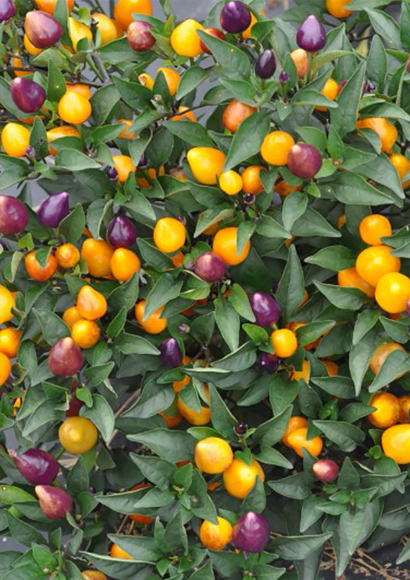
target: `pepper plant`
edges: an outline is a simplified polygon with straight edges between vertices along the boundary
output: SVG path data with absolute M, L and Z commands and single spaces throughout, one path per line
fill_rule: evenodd
M 168 0 L 160 0 L 163 18 L 153 17 L 150 0 L 118 0 L 105 15 L 97 0 L 80 7 L 71 0 L 0 0 L 0 114 L 1 136 L 0 173 L 0 440 L 0 530 L 20 547 L 0 553 L 0 580 L 160 580 L 266 579 L 317 580 L 324 552 L 334 555 L 336 577 L 342 576 L 359 546 L 371 551 L 398 541 L 409 532 L 410 395 L 409 356 L 410 243 L 408 189 L 410 185 L 410 72 L 410 5 L 404 0 L 391 16 L 387 0 L 296 0 L 296 6 L 273 20 L 264 12 L 262 0 L 217 2 L 202 23 L 189 18 L 178 23 Z M 410 543 L 398 550 L 398 566 L 410 559 Z

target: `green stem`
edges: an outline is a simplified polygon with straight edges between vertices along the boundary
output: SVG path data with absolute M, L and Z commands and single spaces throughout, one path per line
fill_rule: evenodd
M 91 56 L 87 55 L 86 60 L 89 66 L 98 78 L 102 81 L 104 81 L 104 77 L 101 74 L 94 62 Z

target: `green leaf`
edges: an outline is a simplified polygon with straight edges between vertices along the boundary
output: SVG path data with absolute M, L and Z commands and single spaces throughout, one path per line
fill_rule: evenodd
M 282 218 L 284 227 L 286 230 L 290 230 L 297 219 L 302 216 L 305 212 L 307 208 L 308 202 L 308 197 L 305 193 L 301 192 L 293 192 L 288 196 L 284 199 L 282 207 Z
M 65 149 L 58 152 L 55 158 L 56 167 L 64 169 L 70 170 L 75 167 L 77 171 L 89 169 L 95 169 L 100 168 L 100 164 L 94 160 L 90 157 L 81 152 L 74 149 Z
M 135 272 L 132 277 L 127 282 L 123 283 L 113 290 L 108 297 L 108 305 L 115 311 L 119 311 L 124 307 L 127 311 L 135 306 L 139 293 L 139 288 L 140 280 L 138 272 Z
M 82 408 L 81 415 L 91 420 L 95 425 L 103 437 L 104 441 L 108 441 L 113 433 L 115 420 L 113 411 L 104 397 L 99 394 L 93 394 L 93 405 L 91 408 L 85 407 Z
M 166 304 L 171 300 L 178 297 L 183 284 L 182 280 L 177 282 L 172 274 L 163 274 L 158 280 L 148 295 L 145 307 L 143 320 L 147 320 L 157 309 Z
M 136 335 L 130 334 L 124 332 L 120 334 L 120 335 L 115 342 L 115 346 L 121 352 L 126 355 L 136 354 L 143 355 L 159 355 L 160 351 L 149 341 L 145 338 Z
M 268 482 L 268 485 L 276 492 L 283 496 L 297 500 L 301 500 L 305 499 L 311 495 L 311 490 L 314 480 L 313 476 L 310 474 L 305 472 L 301 472 L 281 479 Z
M 60 71 L 52 60 L 49 60 L 48 71 L 47 99 L 50 101 L 58 102 L 65 93 L 66 91 L 66 87 L 64 75 Z
M 332 304 L 338 308 L 349 310 L 356 310 L 360 309 L 367 298 L 366 294 L 355 288 L 341 287 L 330 284 L 326 284 L 321 282 L 315 281 L 314 284 L 318 289 L 327 299 Z
M 326 534 L 314 535 L 290 536 L 286 536 L 275 538 L 270 541 L 270 546 L 278 556 L 287 560 L 303 560 L 313 552 L 322 546 L 325 542 L 329 540 L 332 535 L 331 533 L 324 533 Z
M 291 104 L 295 106 L 295 105 L 310 106 L 308 105 L 315 106 L 325 107 L 328 109 L 334 109 L 338 107 L 338 103 L 328 98 L 320 92 L 316 90 L 309 88 L 304 88 L 306 89 L 299 90 L 291 100 Z
M 377 34 L 381 35 L 389 47 L 394 48 L 401 48 L 400 28 L 392 16 L 379 10 L 365 9 L 370 19 L 371 23 Z
M 143 109 L 148 106 L 152 97 L 152 91 L 138 82 L 130 82 L 117 77 L 113 77 L 114 84 L 122 100 L 133 109 Z
M 210 397 L 211 419 L 213 427 L 225 438 L 232 439 L 234 436 L 234 428 L 238 422 L 228 408 L 226 404 L 219 394 L 216 388 L 212 384 L 210 387 Z
M 204 80 L 208 77 L 209 73 L 199 66 L 190 66 L 183 74 L 179 83 L 176 97 L 178 101 L 179 100 L 186 96 L 204 82 Z
M 10 513 L 6 511 L 5 515 L 8 527 L 9 527 L 10 535 L 14 538 L 20 543 L 26 546 L 31 547 L 32 542 L 39 544 L 45 544 L 45 539 L 41 533 L 35 528 L 31 525 L 16 518 Z
M 97 199 L 89 205 L 86 212 L 87 220 L 87 226 L 93 237 L 98 240 L 100 237 L 100 231 L 105 217 L 107 212 L 112 208 L 112 201 L 107 202 L 102 199 Z
M 25 502 L 30 501 L 36 502 L 38 500 L 34 496 L 22 489 L 18 487 L 8 484 L 2 484 L 0 487 L 0 501 L 3 503 L 12 505 L 16 503 L 21 503 Z
M 341 233 L 330 225 L 322 215 L 312 208 L 308 206 L 305 213 L 299 218 L 295 222 L 292 227 L 292 233 L 297 236 L 314 237 L 318 236 L 325 237 L 337 238 L 341 236 Z
M 292 410 L 292 406 L 289 406 L 276 416 L 261 424 L 256 428 L 252 437 L 253 441 L 258 443 L 262 446 L 270 447 L 279 441 L 283 436 L 287 427 L 289 417 L 291 416 Z
M 251 308 L 247 294 L 240 285 L 235 283 L 232 287 L 228 298 L 232 305 L 235 309 L 238 314 L 247 320 L 251 322 L 255 322 L 255 316 Z
M 126 417 L 133 417 L 145 419 L 155 416 L 158 413 L 167 409 L 172 403 L 175 397 L 175 394 L 169 385 L 155 385 L 151 382 L 145 385 L 142 394 L 138 399 L 136 403 L 121 416 Z
M 334 271 L 338 271 L 354 267 L 356 259 L 356 254 L 351 249 L 344 246 L 329 246 L 322 249 L 313 255 L 306 258 L 304 262 L 317 265 L 323 268 L 329 269 Z
M 338 97 L 338 108 L 331 109 L 330 114 L 331 124 L 338 133 L 343 137 L 351 131 L 355 130 L 358 111 L 362 93 L 363 84 L 365 73 L 365 63 L 361 62 L 353 74 L 348 80 Z
M 59 229 L 60 233 L 66 237 L 67 242 L 75 244 L 81 238 L 86 222 L 83 206 L 79 203 L 78 203 L 68 216 L 67 216 L 60 222 Z
M 388 355 L 373 381 L 369 387 L 369 392 L 376 392 L 410 370 L 410 356 L 405 351 L 399 350 L 395 350 Z
M 188 540 L 187 533 L 185 529 L 183 520 L 181 512 L 177 512 L 168 524 L 165 531 L 164 540 L 165 544 L 170 548 L 172 554 L 188 554 Z
M 145 445 L 158 455 L 163 458 L 173 462 L 189 460 L 192 460 L 195 445 L 196 441 L 192 436 L 185 432 L 165 429 L 152 429 L 152 430 L 134 435 L 128 435 L 128 439 L 138 442 Z
M 297 310 L 303 299 L 304 281 L 303 271 L 295 247 L 291 244 L 289 251 L 288 260 L 285 267 L 276 292 L 275 297 L 281 308 L 282 317 L 283 317 L 285 321 Z
M 263 113 L 254 113 L 241 123 L 233 138 L 224 166 L 224 171 L 231 169 L 252 155 L 258 153 L 262 145 L 263 141 L 269 130 L 269 118 Z
M 231 351 L 237 351 L 239 344 L 240 318 L 236 311 L 229 301 L 229 300 L 219 294 L 214 303 L 215 305 L 215 321 L 221 334 Z
M 315 321 L 298 328 L 296 331 L 298 342 L 299 345 L 304 346 L 309 344 L 315 341 L 331 329 L 335 325 L 335 321 L 331 320 L 325 321 Z
M 49 345 L 52 345 L 62 338 L 70 336 L 70 330 L 62 319 L 54 313 L 49 311 L 33 309 L 33 311 L 38 321 L 42 331 L 43 336 Z
M 135 454 L 136 453 L 131 453 L 131 457 L 143 474 L 146 479 L 163 490 L 167 490 L 169 488 L 170 484 L 174 477 L 177 469 L 174 464 L 163 459 Z
M 241 76 L 247 78 L 250 72 L 250 61 L 246 53 L 241 50 L 234 45 L 230 43 L 208 34 L 202 31 L 198 31 L 197 33 L 211 51 L 213 56 L 217 62 L 221 64 L 226 74 L 232 76 Z
M 377 329 L 378 328 L 373 328 L 368 332 L 367 332 L 360 342 L 352 347 L 349 357 L 349 369 L 355 386 L 356 394 L 357 396 L 360 392 L 363 380 L 366 373 L 372 356 L 377 347 L 383 342 L 383 337 Z
M 325 50 L 313 58 L 311 65 L 311 73 L 314 75 L 323 65 L 328 63 L 339 58 L 342 58 L 346 56 L 350 56 L 353 54 L 349 51 L 343 50 Z
M 324 434 L 328 439 L 336 444 L 342 451 L 349 452 L 353 451 L 357 446 L 359 444 L 363 442 L 365 438 L 364 432 L 357 427 L 348 423 L 341 421 L 329 421 L 313 420 L 313 424 L 324 433 Z
M 373 310 L 369 309 L 362 312 L 358 315 L 355 325 L 353 335 L 352 344 L 355 345 L 359 344 L 362 338 L 376 325 L 378 321 L 381 313 L 377 310 Z
M 8 156 L 4 154 L 0 154 L 0 191 L 10 187 L 23 180 L 28 175 L 29 169 L 27 164 L 24 160 Z
M 187 119 L 180 120 L 173 120 L 165 121 L 163 124 L 170 132 L 191 145 L 195 146 L 214 147 L 214 144 L 205 127 L 198 122 Z

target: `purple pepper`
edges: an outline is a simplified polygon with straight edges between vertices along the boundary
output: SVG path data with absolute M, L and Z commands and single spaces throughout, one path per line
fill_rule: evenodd
M 256 319 L 255 323 L 261 326 L 268 326 L 276 323 L 280 316 L 280 308 L 274 298 L 268 294 L 260 292 L 256 292 L 249 296 L 249 302 Z
M 39 499 L 40 507 L 46 517 L 51 520 L 56 520 L 65 518 L 67 513 L 72 511 L 73 507 L 73 502 L 71 496 L 64 490 L 53 486 L 45 485 L 37 485 L 35 488 L 35 493 Z
M 145 52 L 149 50 L 153 47 L 155 43 L 155 39 L 150 31 L 153 27 L 153 25 L 147 22 L 141 21 L 133 21 L 129 26 L 127 30 L 127 40 L 129 45 L 134 51 L 139 52 Z
M 47 227 L 58 227 L 60 223 L 69 213 L 69 194 L 66 192 L 62 192 L 50 196 L 45 200 L 41 204 L 38 211 L 38 217 L 40 222 Z
M 288 168 L 294 175 L 303 179 L 310 179 L 314 177 L 320 169 L 322 165 L 322 158 L 318 149 L 311 145 L 300 143 L 296 143 L 290 150 L 287 164 Z
M 118 171 L 114 167 L 110 167 L 107 171 L 106 174 L 108 178 L 109 179 L 114 182 L 116 182 L 118 179 Z
M 16 106 L 22 111 L 26 113 L 33 113 L 42 108 L 46 98 L 46 92 L 42 86 L 35 82 L 21 77 L 16 77 L 11 84 L 11 95 Z
M 289 78 L 289 76 L 287 72 L 286 71 L 282 71 L 279 76 L 279 80 L 281 84 L 286 84 L 288 82 Z
M 52 16 L 45 12 L 36 10 L 27 13 L 25 17 L 24 28 L 30 42 L 38 49 L 45 49 L 57 43 L 61 38 L 63 34 L 63 29 L 59 22 Z
M 220 15 L 220 24 L 227 32 L 234 33 L 239 33 L 244 31 L 251 25 L 251 13 L 245 4 L 238 0 L 232 0 L 223 6 Z
M 115 248 L 127 248 L 131 246 L 135 243 L 137 235 L 137 231 L 135 226 L 131 220 L 124 216 L 115 216 L 110 222 L 107 229 L 106 239 L 111 246 Z
M 276 69 L 276 61 L 275 54 L 273 50 L 267 49 L 262 52 L 258 57 L 255 64 L 255 74 L 260 78 L 264 79 L 269 78 L 275 73 Z
M 278 368 L 280 363 L 280 359 L 276 355 L 263 352 L 258 355 L 257 366 L 262 370 L 269 372 L 276 372 Z
M 14 460 L 17 468 L 21 474 L 27 481 L 33 485 L 42 485 L 52 483 L 58 474 L 60 466 L 56 458 L 46 451 L 39 449 L 31 448 L 20 455 L 14 454 Z
M 194 270 L 197 276 L 204 280 L 208 282 L 212 282 L 220 280 L 225 276 L 226 266 L 222 259 L 215 253 L 210 251 L 200 255 L 195 261 L 194 264 Z
M 69 377 L 76 374 L 80 369 L 83 363 L 83 355 L 79 347 L 74 342 L 72 338 L 67 337 L 59 340 L 54 344 L 50 350 L 48 358 L 48 365 L 52 373 L 56 376 Z
M 0 23 L 1 23 L 8 20 L 13 17 L 16 13 L 16 8 L 12 0 L 1 0 L 0 5 Z
M 164 340 L 159 347 L 160 353 L 160 359 L 163 365 L 169 368 L 174 368 L 179 367 L 182 363 L 182 352 L 175 338 L 169 338 Z
M 232 536 L 232 542 L 237 548 L 247 552 L 257 553 L 263 550 L 266 546 L 269 540 L 270 529 L 268 521 L 263 515 L 250 511 L 241 517 L 233 527 Z
M 337 463 L 331 459 L 321 459 L 315 462 L 312 467 L 312 471 L 315 477 L 320 481 L 327 483 L 331 483 L 338 477 L 339 473 L 339 467 Z
M 297 32 L 296 41 L 299 47 L 309 52 L 315 52 L 320 50 L 326 45 L 326 31 L 315 15 L 309 15 L 300 26 Z
M 28 223 L 29 218 L 27 210 L 23 203 L 18 199 L 14 197 L 5 195 L 0 195 L 0 233 L 4 235 L 16 234 L 25 229 Z
M 68 408 L 65 413 L 66 418 L 67 417 L 77 417 L 79 414 L 80 410 L 84 405 L 85 403 L 77 398 L 77 397 L 73 396 L 70 400 L 69 403 Z

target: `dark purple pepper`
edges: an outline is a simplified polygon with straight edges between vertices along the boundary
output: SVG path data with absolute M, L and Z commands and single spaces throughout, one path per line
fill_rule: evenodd
M 61 38 L 63 34 L 63 29 L 59 22 L 52 16 L 45 12 L 36 10 L 28 12 L 25 17 L 24 28 L 28 38 L 35 47 L 40 49 L 44 49 L 57 43 Z
M 16 8 L 12 0 L 1 0 L 0 5 L 0 23 L 1 23 L 8 20 L 13 17 L 16 13 Z
M 159 347 L 160 353 L 160 359 L 163 365 L 169 368 L 175 368 L 180 366 L 182 362 L 182 352 L 177 342 L 174 338 L 169 338 L 164 340 Z
M 265 517 L 252 511 L 249 511 L 241 517 L 233 527 L 232 534 L 232 542 L 237 548 L 247 552 L 257 553 L 263 550 L 266 546 L 269 540 L 270 530 L 269 523 Z
M 38 210 L 38 217 L 40 222 L 47 227 L 57 227 L 60 223 L 69 213 L 69 195 L 66 191 L 49 196 L 46 200 L 43 201 Z
M 14 455 L 14 460 L 17 468 L 21 474 L 27 481 L 33 485 L 42 485 L 52 483 L 58 474 L 60 466 L 56 458 L 46 451 L 39 449 L 32 448 L 19 455 Z
M 281 84 L 286 84 L 288 82 L 289 78 L 289 76 L 287 72 L 286 71 L 282 71 L 279 76 L 279 80 Z
M 45 485 L 37 485 L 35 488 L 35 492 L 39 500 L 40 507 L 46 517 L 51 520 L 56 520 L 65 518 L 67 513 L 72 511 L 73 507 L 73 502 L 71 496 L 64 490 L 53 486 Z
M 276 61 L 275 54 L 273 50 L 267 49 L 262 52 L 258 57 L 255 64 L 255 74 L 259 77 L 263 79 L 269 78 L 275 73 L 276 69 Z
M 205 281 L 210 282 L 214 282 L 220 280 L 225 276 L 226 266 L 223 260 L 215 252 L 210 251 L 200 255 L 195 261 L 194 264 L 194 270 L 196 275 Z
M 248 193 L 243 195 L 243 200 L 246 205 L 251 205 L 255 200 L 255 195 L 251 193 Z
M 25 113 L 33 113 L 42 108 L 46 98 L 46 92 L 42 86 L 35 82 L 21 77 L 16 77 L 11 83 L 11 95 L 16 106 Z
M 29 219 L 27 209 L 20 200 L 14 197 L 5 195 L 0 195 L 0 233 L 4 235 L 17 234 L 26 228 Z
M 290 150 L 287 164 L 288 168 L 294 175 L 303 179 L 312 179 L 320 169 L 322 165 L 322 158 L 318 149 L 311 145 L 300 143 L 296 143 Z
M 234 430 L 235 434 L 240 437 L 242 437 L 247 434 L 248 429 L 248 425 L 242 422 L 239 422 L 235 425 Z
M 127 248 L 131 246 L 135 243 L 137 235 L 137 231 L 135 226 L 131 220 L 124 216 L 115 216 L 108 225 L 106 237 L 108 243 L 115 248 Z
M 127 30 L 127 40 L 129 45 L 134 51 L 139 52 L 144 52 L 149 51 L 153 47 L 155 43 L 155 39 L 150 30 L 154 27 L 150 23 L 142 21 L 133 21 L 129 26 Z
M 68 377 L 76 374 L 80 369 L 83 363 L 83 355 L 79 347 L 74 342 L 71 338 L 67 337 L 61 339 L 54 344 L 50 350 L 48 358 L 48 365 L 52 373 L 56 376 Z
M 299 47 L 309 52 L 315 52 L 322 49 L 326 43 L 326 33 L 324 28 L 315 15 L 309 15 L 300 26 L 297 32 L 296 41 Z
M 111 167 L 107 170 L 106 174 L 109 179 L 114 182 L 116 182 L 118 179 L 118 172 L 116 168 L 112 167 Z
M 139 169 L 140 168 L 149 166 L 148 165 L 148 161 L 147 157 L 145 153 L 144 152 L 141 156 L 140 160 L 138 164 Z
M 268 294 L 260 292 L 256 292 L 249 296 L 249 302 L 256 319 L 255 323 L 261 326 L 268 326 L 276 323 L 280 316 L 280 308 L 274 298 Z
M 232 0 L 223 6 L 220 15 L 220 24 L 227 32 L 234 33 L 239 33 L 244 31 L 251 25 L 251 13 L 245 4 L 238 0 Z
M 339 473 L 339 467 L 337 463 L 331 459 L 321 459 L 313 464 L 312 469 L 314 476 L 319 480 L 326 483 L 331 483 L 338 477 Z
M 257 364 L 260 369 L 269 372 L 276 372 L 278 368 L 280 363 L 280 359 L 276 355 L 263 352 L 258 355 Z
M 66 418 L 67 417 L 75 417 L 79 415 L 79 410 L 83 407 L 85 403 L 79 399 L 74 396 L 69 402 L 69 404 L 68 408 L 65 413 Z

